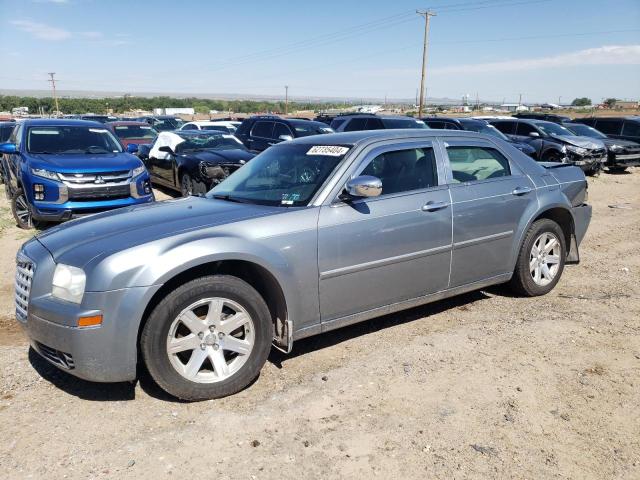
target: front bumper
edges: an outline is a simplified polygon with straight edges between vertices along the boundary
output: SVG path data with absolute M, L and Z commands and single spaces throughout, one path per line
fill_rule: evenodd
M 58 204 L 34 201 L 31 207 L 32 216 L 35 220 L 57 222 L 88 215 L 117 208 L 155 201 L 152 193 L 138 198 L 129 197 L 122 199 L 109 200 L 85 202 L 80 202 L 68 201 L 64 203 Z
M 80 305 L 53 298 L 50 293 L 55 262 L 47 250 L 36 240 L 31 240 L 24 245 L 18 256 L 22 260 L 26 259 L 33 263 L 33 275 L 27 300 L 26 317 L 18 310 L 16 318 L 29 338 L 34 350 L 50 363 L 76 376 L 90 381 L 105 382 L 131 381 L 136 378 L 138 335 L 140 325 L 146 306 L 160 286 L 137 287 L 101 292 L 85 292 Z M 103 314 L 102 325 L 82 328 L 77 327 L 77 319 L 82 316 L 91 316 Z
M 610 157 L 607 166 L 623 166 L 627 167 L 632 166 L 640 166 L 640 152 L 636 153 L 613 153 Z

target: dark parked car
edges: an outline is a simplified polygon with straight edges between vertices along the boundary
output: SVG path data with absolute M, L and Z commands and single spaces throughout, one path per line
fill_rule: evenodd
M 335 118 L 331 123 L 331 127 L 337 132 L 361 131 L 368 130 L 393 129 L 428 129 L 429 127 L 421 120 L 405 116 L 381 116 L 374 114 L 352 114 L 350 115 L 341 115 Z
M 561 115 L 554 114 L 548 113 L 533 113 L 535 112 L 528 113 L 524 112 L 520 112 L 513 115 L 514 118 L 524 119 L 541 120 L 548 121 L 560 124 L 564 122 L 571 121 L 569 117 Z
M 202 400 L 233 394 L 248 386 L 259 374 L 273 346 L 290 353 L 294 341 L 441 299 L 507 282 L 520 295 L 531 297 L 547 294 L 559 283 L 566 264 L 579 262 L 579 247 L 591 219 L 591 207 L 585 204 L 587 183 L 582 170 L 569 165 L 540 164 L 499 139 L 473 133 L 438 130 L 380 130 L 308 137 L 281 143 L 259 155 L 203 197 L 194 197 L 120 210 L 50 230 L 25 243 L 17 254 L 16 318 L 30 338 L 33 349 L 47 361 L 70 374 L 97 382 L 134 381 L 142 363 L 162 389 L 185 400 Z M 545 301 L 530 302 L 531 309 L 544 309 Z M 385 332 L 379 332 L 380 347 L 384 352 Z
M 582 123 L 593 127 L 611 138 L 627 140 L 640 143 L 640 116 L 629 116 L 625 117 L 601 117 L 577 118 L 572 121 Z
M 151 143 L 158 136 L 158 131 L 145 122 L 129 121 L 116 121 L 114 122 L 109 122 L 106 124 L 115 134 L 126 149 L 129 144 L 134 144 L 138 145 Z
M 432 117 L 426 117 L 421 119 L 432 129 L 462 130 L 471 131 L 496 137 L 508 142 L 521 151 L 526 154 L 533 157 L 535 156 L 536 150 L 530 145 L 526 143 L 513 141 L 485 120 L 466 118 Z
M 137 119 L 138 121 L 145 122 L 152 126 L 159 132 L 164 131 L 177 130 L 184 124 L 183 120 L 177 117 L 169 115 L 162 115 L 158 116 L 147 116 L 141 117 Z
M 322 134 L 333 133 L 333 130 L 324 123 L 309 120 L 289 119 L 282 118 L 278 116 L 266 115 L 260 116 L 253 116 L 244 120 L 235 132 L 235 136 L 241 140 L 247 148 L 256 151 L 262 151 L 275 144 L 285 141 L 289 141 L 297 138 Z
M 79 120 L 40 119 L 23 121 L 12 133 L 9 142 L 0 144 L 0 153 L 4 154 L 8 174 L 7 187 L 12 199 L 11 207 L 19 228 L 32 228 L 37 221 L 63 221 L 74 217 L 126 206 L 154 201 L 147 170 L 139 159 L 123 150 L 118 140 L 104 124 Z
M 181 192 L 183 196 L 195 194 L 203 194 L 226 178 L 232 173 L 254 157 L 255 153 L 250 152 L 234 135 L 213 131 L 181 130 L 170 132 L 160 132 L 153 144 L 139 146 L 138 155 L 146 165 L 150 173 L 152 182 Z
M 539 120 L 519 119 L 503 119 L 487 120 L 495 127 L 514 141 L 527 143 L 536 149 L 535 158 L 540 161 L 570 163 L 580 167 L 588 174 L 595 174 L 601 170 L 607 159 L 607 149 L 601 141 L 587 137 L 576 136 L 570 131 L 557 123 Z
M 607 149 L 608 155 L 608 159 L 606 165 L 611 171 L 624 171 L 627 167 L 640 165 L 640 144 L 627 140 L 610 138 L 601 132 L 586 124 L 569 122 L 562 125 L 576 135 L 598 139 L 604 143 Z
M 336 116 L 337 115 L 327 114 L 326 114 L 320 113 L 312 120 L 324 123 L 329 126 L 333 120 Z

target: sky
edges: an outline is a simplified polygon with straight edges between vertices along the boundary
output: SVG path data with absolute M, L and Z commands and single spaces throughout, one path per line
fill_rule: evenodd
M 129 93 L 144 92 L 195 94 L 283 95 L 287 84 L 291 98 L 317 97 L 413 99 L 420 84 L 424 19 L 414 12 L 428 8 L 437 14 L 430 21 L 426 87 L 428 98 L 460 98 L 467 94 L 473 99 L 513 102 L 541 102 L 566 103 L 577 97 L 590 97 L 595 103 L 609 97 L 640 99 L 640 0 L 376 0 L 270 1 L 166 0 L 0 0 L 0 89 L 48 89 L 47 72 L 56 72 L 57 85 L 60 90 L 85 90 Z

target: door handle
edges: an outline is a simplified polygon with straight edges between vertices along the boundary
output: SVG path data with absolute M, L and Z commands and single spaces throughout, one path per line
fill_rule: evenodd
M 436 202 L 430 201 L 421 207 L 422 211 L 426 212 L 430 212 L 439 210 L 447 207 L 449 204 L 443 201 Z
M 517 196 L 526 194 L 531 192 L 532 190 L 532 188 L 528 187 L 517 187 L 510 193 Z

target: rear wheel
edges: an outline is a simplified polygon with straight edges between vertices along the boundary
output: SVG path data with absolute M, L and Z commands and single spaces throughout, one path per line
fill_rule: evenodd
M 273 335 L 269 311 L 262 297 L 247 283 L 235 277 L 218 275 L 198 278 L 179 287 L 164 298 L 152 312 L 143 330 L 141 338 L 141 348 L 145 364 L 158 385 L 173 396 L 186 400 L 203 400 L 217 398 L 233 394 L 243 389 L 257 377 L 268 356 Z
M 34 228 L 34 221 L 33 221 L 31 209 L 25 194 L 22 188 L 18 188 L 11 197 L 11 207 L 13 215 L 18 227 L 22 229 L 30 229 Z
M 554 221 L 547 219 L 539 219 L 530 227 L 525 236 L 518 257 L 516 267 L 510 285 L 514 291 L 525 296 L 537 296 L 546 294 L 553 289 L 558 282 L 563 272 L 566 256 L 566 247 L 564 234 L 560 226 Z

